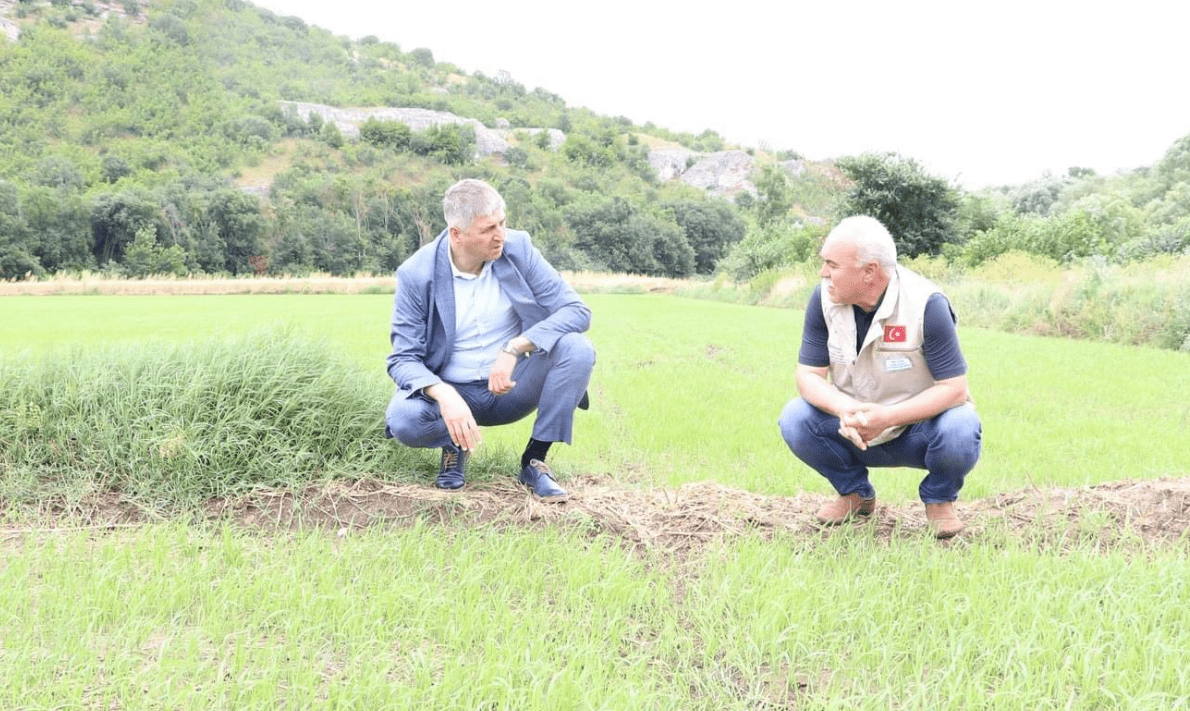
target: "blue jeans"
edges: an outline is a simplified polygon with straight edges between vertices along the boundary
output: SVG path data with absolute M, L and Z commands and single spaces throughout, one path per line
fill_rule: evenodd
M 875 491 L 868 477 L 868 467 L 906 467 L 926 469 L 928 473 L 919 485 L 919 496 L 925 504 L 956 501 L 966 475 L 974 468 L 981 451 L 981 423 L 972 405 L 968 404 L 947 410 L 931 419 L 908 426 L 900 436 L 888 442 L 861 450 L 838 433 L 840 419 L 811 405 L 800 398 L 795 398 L 786 405 L 778 421 L 782 436 L 794 454 L 828 480 L 841 496 L 856 493 L 865 498 L 874 497 Z
M 558 339 L 550 352 L 533 354 L 520 360 L 514 370 L 512 380 L 517 383 L 509 393 L 498 396 L 490 392 L 486 380 L 467 383 L 451 383 L 469 406 L 479 426 L 497 426 L 519 421 L 536 410 L 538 414 L 534 424 L 532 437 L 540 441 L 571 443 L 575 409 L 587 389 L 595 361 L 594 345 L 581 333 L 569 333 Z M 437 402 L 420 392 L 406 398 L 394 397 L 386 410 L 386 433 L 407 446 L 418 448 L 439 448 L 451 444 L 451 439 Z

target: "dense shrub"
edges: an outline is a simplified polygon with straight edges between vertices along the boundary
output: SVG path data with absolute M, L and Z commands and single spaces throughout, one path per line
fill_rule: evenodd
M 749 227 L 743 240 L 734 246 L 719 266 L 719 271 L 735 282 L 745 282 L 764 272 L 807 261 L 816 254 L 828 230 L 825 226 L 794 227 L 784 224 L 770 224 L 765 226 L 753 225 Z

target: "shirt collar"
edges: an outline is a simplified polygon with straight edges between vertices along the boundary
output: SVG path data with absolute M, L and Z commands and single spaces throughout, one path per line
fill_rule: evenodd
M 491 267 L 491 261 L 484 261 L 480 274 L 477 275 L 461 271 L 453 262 L 453 258 L 450 254 L 448 248 L 448 260 L 452 273 L 455 278 L 462 278 L 466 280 L 474 280 L 487 275 L 485 274 Z

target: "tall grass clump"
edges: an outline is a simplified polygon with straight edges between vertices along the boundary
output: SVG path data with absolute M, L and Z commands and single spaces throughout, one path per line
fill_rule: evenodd
M 156 507 L 190 503 L 209 497 L 229 495 L 260 486 L 290 485 L 351 473 L 400 471 L 408 454 L 382 437 L 383 412 L 388 393 L 325 344 L 297 336 L 293 331 L 275 329 L 217 340 L 176 344 L 137 345 L 56 352 L 42 358 L 0 362 L 0 470 L 6 473 L 0 494 L 7 501 L 58 499 L 75 500 L 104 491 L 118 491 L 123 497 Z
M 1190 260 L 1184 257 L 1161 256 L 1128 265 L 1113 264 L 1101 257 L 1090 257 L 1065 266 L 1052 258 L 1011 250 L 969 268 L 941 258 L 906 260 L 907 265 L 934 280 L 946 291 L 964 324 L 1011 332 L 1064 337 L 1130 345 L 1139 345 L 1190 352 Z

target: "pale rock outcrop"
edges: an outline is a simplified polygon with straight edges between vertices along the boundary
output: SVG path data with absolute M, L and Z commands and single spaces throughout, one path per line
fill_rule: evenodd
M 804 173 L 806 169 L 804 161 L 799 159 L 796 159 L 780 162 L 777 165 L 792 177 L 800 176 Z
M 662 148 L 651 150 L 648 156 L 648 160 L 659 180 L 665 182 L 682 175 L 692 164 L 691 158 L 697 160 L 698 154 L 691 150 L 683 147 L 675 147 L 673 148 Z
M 522 132 L 534 138 L 539 134 L 543 132 L 547 133 L 549 137 L 548 149 L 556 153 L 566 141 L 566 137 L 565 133 L 558 129 L 554 128 L 514 128 L 496 130 L 502 137 L 507 138 L 515 133 Z
M 709 194 L 730 198 L 741 192 L 749 192 L 754 196 L 758 194 L 755 185 L 748 179 L 755 167 L 755 159 L 745 151 L 739 150 L 722 151 L 710 153 L 699 153 L 683 147 L 667 147 L 650 150 L 648 161 L 661 182 L 678 179 L 687 184 L 706 190 Z M 789 160 L 776 164 L 792 178 L 803 174 L 806 168 L 803 160 Z
M 414 132 L 421 132 L 433 126 L 448 124 L 468 124 L 475 129 L 477 156 L 506 152 L 511 146 L 507 139 L 517 131 L 535 137 L 543 131 L 549 135 L 549 150 L 558 151 L 566 139 L 566 134 L 555 128 L 510 128 L 503 119 L 499 123 L 500 128 L 490 129 L 475 119 L 466 119 L 450 113 L 420 108 L 375 107 L 367 108 L 342 108 L 313 103 L 281 101 L 282 109 L 292 109 L 302 119 L 308 121 L 310 114 L 317 113 L 324 121 L 334 123 L 345 137 L 357 141 L 360 127 L 369 118 L 406 123 Z M 745 151 L 735 150 L 701 153 L 680 146 L 653 149 L 647 159 L 661 182 L 677 179 L 719 197 L 731 198 L 742 191 L 757 195 L 756 186 L 747 179 L 755 166 L 755 159 Z M 795 160 L 781 163 L 781 167 L 792 175 L 798 175 L 805 171 L 804 162 Z
M 422 132 L 433 126 L 452 124 L 465 124 L 474 127 L 476 140 L 476 153 L 481 156 L 507 151 L 510 145 L 497 130 L 489 129 L 476 119 L 466 119 L 450 113 L 420 108 L 373 107 L 365 108 L 342 108 L 313 103 L 281 101 L 282 109 L 291 108 L 305 121 L 312 112 L 320 115 L 324 121 L 333 122 L 344 136 L 353 140 L 358 139 L 360 126 L 370 118 L 382 121 L 396 121 L 407 124 L 414 132 Z
M 744 191 L 756 194 L 756 188 L 748 179 L 755 162 L 754 158 L 742 149 L 702 154 L 694 165 L 681 174 L 682 182 L 705 190 L 712 195 L 730 197 Z

